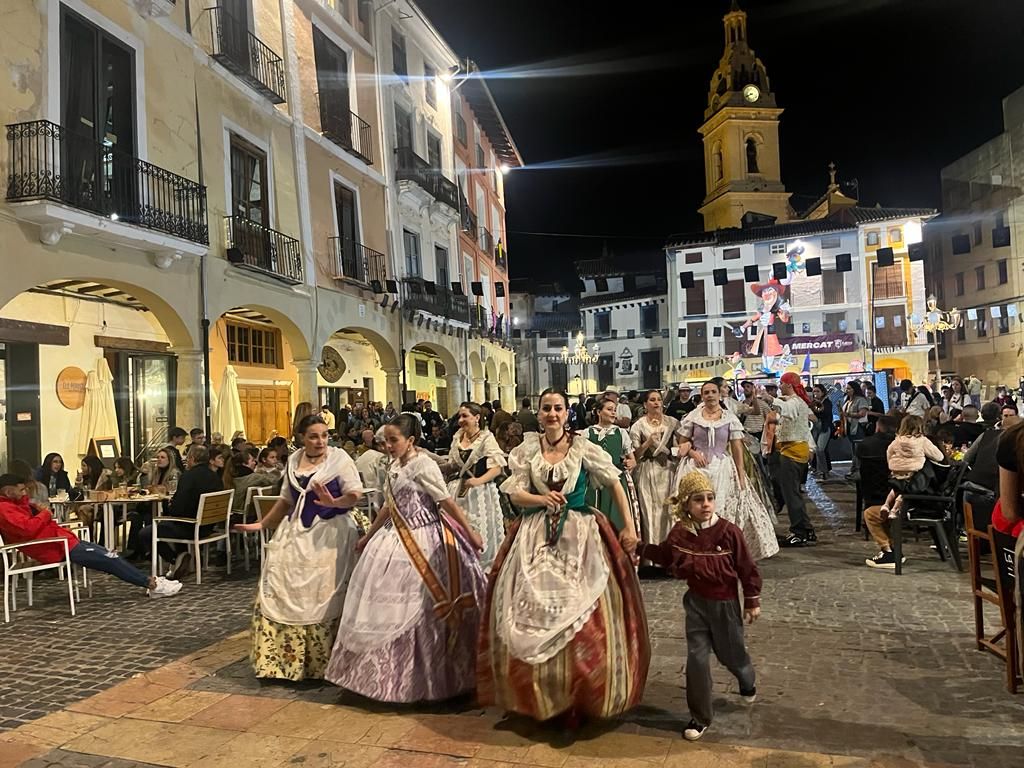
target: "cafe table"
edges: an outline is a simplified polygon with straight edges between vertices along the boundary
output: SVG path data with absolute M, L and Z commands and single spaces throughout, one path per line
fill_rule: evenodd
M 127 516 L 128 506 L 140 503 L 152 503 L 153 517 L 158 517 L 161 512 L 160 505 L 171 497 L 165 494 L 147 493 L 146 494 L 119 498 L 110 498 L 103 502 L 103 545 L 110 551 L 116 551 L 115 505 L 124 507 L 124 516 Z

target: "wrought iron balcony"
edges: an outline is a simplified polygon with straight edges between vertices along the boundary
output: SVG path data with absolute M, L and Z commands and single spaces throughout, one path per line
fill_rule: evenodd
M 373 132 L 369 124 L 338 101 L 334 96 L 321 92 L 319 96 L 321 129 L 323 135 L 369 165 L 374 163 Z
M 219 5 L 208 9 L 211 21 L 212 55 L 216 60 L 275 104 L 285 103 L 286 90 L 284 63 L 280 56 L 249 31 L 246 20 L 237 18 Z
M 297 284 L 303 282 L 303 265 L 299 241 L 284 234 L 239 216 L 225 217 L 228 260 L 237 266 L 257 271 L 292 284 Z
M 455 183 L 444 177 L 440 169 L 432 167 L 427 160 L 420 157 L 410 148 L 401 148 L 396 149 L 397 162 L 396 179 L 400 181 L 411 181 L 419 186 L 437 201 L 445 204 L 455 210 L 459 210 L 458 188 Z
M 133 156 L 47 121 L 42 120 L 8 125 L 8 175 L 7 200 L 12 203 L 48 199 L 116 221 L 157 231 L 205 245 L 209 243 L 205 187 Z
M 488 254 L 493 254 L 494 246 L 494 240 L 492 234 L 484 227 L 479 227 L 478 243 L 481 250 Z
M 422 278 L 414 277 L 406 277 L 402 279 L 403 285 L 404 307 L 411 309 L 425 311 L 437 316 L 461 322 L 470 322 L 468 297 L 455 295 L 448 287 L 437 285 L 433 286 L 433 293 L 428 292 L 430 287 Z
M 351 280 L 368 285 L 375 281 L 383 285 L 387 278 L 384 254 L 380 253 L 361 244 L 350 238 L 332 237 L 328 241 L 334 264 L 335 278 Z
M 497 267 L 501 270 L 507 273 L 507 257 L 505 248 L 503 243 L 499 240 L 494 249 L 494 260 Z

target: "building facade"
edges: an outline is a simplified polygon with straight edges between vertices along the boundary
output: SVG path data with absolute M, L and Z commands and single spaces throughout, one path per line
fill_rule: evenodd
M 510 308 L 512 320 L 511 342 L 516 352 L 517 399 L 530 398 L 536 403 L 540 392 L 551 387 L 567 392 L 571 385 L 569 366 L 562 359 L 561 350 L 570 343 L 583 328 L 578 294 L 559 284 L 538 285 L 527 279 L 518 279 L 513 286 Z
M 461 401 L 470 389 L 468 310 L 457 318 L 447 305 L 425 314 L 406 288 L 403 225 L 429 235 L 430 244 L 457 254 L 458 193 L 438 204 L 440 175 L 418 176 L 436 196 L 425 195 L 398 171 L 394 119 L 396 99 L 423 99 L 427 78 L 395 78 L 391 32 L 419 41 L 409 57 L 416 68 L 452 66 L 457 60 L 413 4 L 403 0 L 384 9 L 364 0 L 222 0 L 216 3 L 163 0 L 13 0 L 6 16 L 2 64 L 20 77 L 0 82 L 0 102 L 8 145 L 2 161 L 8 185 L 0 210 L 0 231 L 12 269 L 0 293 L 0 336 L 5 403 L 0 448 L 6 455 L 37 462 L 43 452 L 61 451 L 71 465 L 85 450 L 74 400 L 60 396 L 61 387 L 80 390 L 83 376 L 103 359 L 111 369 L 122 453 L 134 456 L 163 439 L 169 426 L 202 427 L 229 365 L 235 372 L 249 438 L 261 442 L 273 431 L 288 435 L 296 403 L 306 401 L 340 406 L 375 400 L 399 404 L 408 397 L 454 386 Z M 414 151 L 431 153 L 440 138 L 439 167 L 449 180 L 454 171 L 449 93 L 437 78 L 434 115 L 421 114 Z M 501 337 L 484 334 L 473 342 L 496 370 L 492 381 L 512 386 L 515 364 Z M 417 379 L 418 355 L 439 363 L 428 386 Z M 426 261 L 420 277 L 436 278 L 434 263 Z
M 1017 310 L 1024 295 L 1024 278 L 1018 244 L 1024 231 L 1024 198 L 1021 185 L 1024 178 L 1024 160 L 1020 159 L 1024 142 L 1024 87 L 1007 96 L 1003 102 L 1004 132 L 941 170 L 943 213 L 924 229 L 930 264 L 929 283 L 942 308 L 956 307 L 962 311 L 963 326 L 944 335 L 939 353 L 944 373 L 977 376 L 982 379 L 990 398 L 999 384 L 1014 386 L 1024 371 L 1024 335 Z

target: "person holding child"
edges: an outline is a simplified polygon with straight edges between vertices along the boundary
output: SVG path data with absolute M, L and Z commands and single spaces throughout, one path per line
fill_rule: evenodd
M 755 670 L 745 646 L 743 622 L 753 623 L 759 616 L 762 580 L 756 564 L 747 547 L 743 533 L 737 526 L 717 515 L 715 491 L 710 479 L 698 470 L 692 470 L 680 479 L 676 495 L 668 499 L 673 516 L 677 520 L 665 541 L 659 544 L 645 543 L 638 548 L 638 554 L 665 568 L 671 576 L 688 581 L 688 589 L 684 597 L 686 639 L 687 643 L 686 694 L 691 719 L 682 734 L 686 740 L 695 741 L 702 737 L 713 721 L 712 679 L 709 661 L 711 652 L 737 678 L 741 699 L 751 705 L 756 699 Z M 738 582 L 743 587 L 743 610 L 739 604 Z
M 864 512 L 865 521 L 869 530 L 882 549 L 874 556 L 864 562 L 871 568 L 895 568 L 896 561 L 889 542 L 888 529 L 889 520 L 898 518 L 903 493 L 925 493 L 935 474 L 926 468 L 926 460 L 942 463 L 947 459 L 942 451 L 924 434 L 924 422 L 920 416 L 907 415 L 903 419 L 895 438 L 886 450 L 887 462 L 890 473 L 890 490 L 884 503 L 879 507 L 870 507 Z

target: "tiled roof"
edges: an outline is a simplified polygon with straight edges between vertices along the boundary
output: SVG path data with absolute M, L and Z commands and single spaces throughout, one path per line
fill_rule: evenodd
M 785 240 L 800 236 L 854 229 L 861 224 L 913 217 L 933 217 L 938 212 L 931 208 L 889 208 L 853 206 L 840 209 L 830 216 L 821 219 L 783 223 L 770 226 L 745 228 L 728 228 L 715 231 L 676 235 L 669 238 L 664 249 L 675 249 L 689 246 L 718 245 L 774 240 Z
M 521 155 L 496 104 L 483 76 L 475 63 L 470 61 L 468 73 L 463 81 L 462 92 L 481 127 L 486 134 L 495 153 L 500 162 L 510 167 L 521 167 L 524 163 Z
M 530 329 L 534 330 L 571 332 L 580 330 L 582 326 L 579 312 L 550 312 L 548 313 L 535 313 L 530 320 Z
M 665 269 L 665 257 L 662 249 L 649 252 L 632 253 L 627 256 L 617 256 L 575 261 L 576 274 L 581 278 L 610 277 L 625 275 L 639 275 L 648 273 L 664 275 Z

